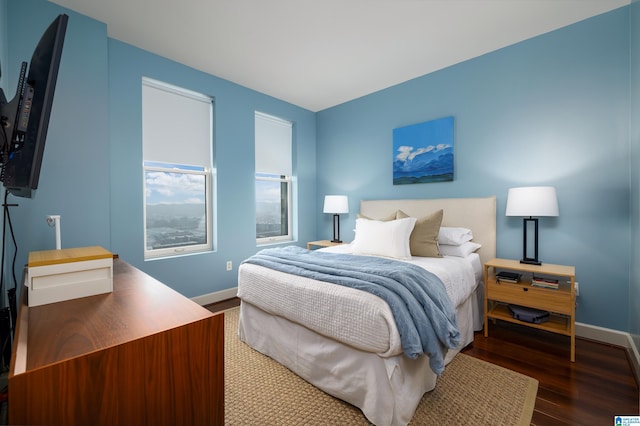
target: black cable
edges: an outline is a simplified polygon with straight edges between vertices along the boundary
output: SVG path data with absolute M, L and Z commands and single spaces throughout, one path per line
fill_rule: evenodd
M 2 250 L 0 268 L 0 293 L 1 295 L 4 287 L 5 246 L 6 224 L 6 216 L 8 213 L 7 200 L 9 191 L 5 190 L 3 209 L 3 224 L 2 245 L 1 243 Z M 7 137 L 5 122 L 6 124 L 6 116 L 1 118 L 0 126 L 4 140 L 4 144 L 0 145 L 0 160 L 1 164 L 0 175 L 0 180 L 3 180 L 6 164 L 9 141 Z
M 6 131 L 7 121 L 7 117 L 3 116 L 0 119 L 0 125 L 2 128 L 2 132 L 4 140 L 4 145 L 0 145 L 6 151 L 8 151 L 9 140 L 8 140 Z
M 9 344 L 11 344 L 11 334 L 7 334 L 2 345 L 1 353 L 2 359 L 2 370 L 5 371 L 9 369 L 10 367 L 10 359 L 5 359 L 5 355 L 8 343 Z
M 8 196 L 8 192 L 6 189 L 5 192 L 3 207 L 3 218 L 2 249 L 2 253 L 0 257 L 0 295 L 4 287 L 4 269 L 5 263 L 6 241 L 6 226 L 8 210 L 7 200 Z
M 4 176 L 6 163 L 8 159 L 10 148 L 10 142 L 7 136 L 6 129 L 6 117 L 3 116 L 0 120 L 0 126 L 2 130 L 3 138 L 5 143 L 0 145 L 0 161 L 1 165 L 0 174 L 0 181 L 4 181 Z
M 17 316 L 16 295 L 17 288 L 16 265 L 18 247 L 11 219 L 9 207 L 13 206 L 17 206 L 17 204 L 9 204 L 8 199 L 9 191 L 5 189 L 3 216 L 2 253 L 0 257 L 0 296 L 5 287 L 4 283 L 5 261 L 6 243 L 7 234 L 6 229 L 7 222 L 9 226 L 9 233 L 13 241 L 14 249 L 11 271 L 13 280 L 13 288 L 8 289 L 9 285 L 6 286 L 9 305 L 9 341 L 10 343 L 15 332 L 15 329 Z
M 6 320 L 8 323 L 8 328 L 3 342 L 0 342 L 1 346 L 0 352 L 2 361 L 2 366 L 3 370 L 8 370 L 10 361 L 10 348 L 7 356 L 7 348 L 12 346 L 13 337 L 15 326 L 12 312 L 11 301 L 12 297 L 15 304 L 15 285 L 16 281 L 15 274 L 15 265 L 17 250 L 17 246 L 10 220 L 9 206 L 7 202 L 9 192 L 5 190 L 3 209 L 3 217 L 2 240 L 1 247 L 2 253 L 0 257 L 0 295 L 4 294 L 3 291 L 5 287 L 5 263 L 6 241 L 6 225 L 8 220 L 9 223 L 15 247 L 13 263 L 13 274 L 14 284 L 13 295 L 7 294 L 10 306 L 6 308 L 2 308 L 1 316 L 4 317 L 5 309 L 9 311 Z M 5 173 L 9 155 L 10 147 L 10 142 L 7 136 L 6 128 L 7 124 L 7 118 L 3 116 L 0 119 L 1 134 L 4 143 L 0 143 L 0 181 L 4 182 Z M 5 318 L 2 318 L 3 325 Z
M 6 215 L 9 226 L 10 233 L 14 247 L 12 263 L 13 290 L 17 289 L 17 281 L 15 271 L 16 260 L 17 258 L 18 247 L 13 228 L 10 215 L 9 208 L 10 204 L 7 204 L 7 198 L 9 191 L 5 189 L 5 203 Z M 0 289 L 1 291 L 1 286 Z
M 17 204 L 8 204 L 7 200 L 9 191 L 5 189 L 5 196 L 4 205 L 6 217 L 6 221 L 9 225 L 10 234 L 13 242 L 14 248 L 11 271 L 13 280 L 13 288 L 9 289 L 7 284 L 7 295 L 9 306 L 9 337 L 11 343 L 15 332 L 17 317 L 17 306 L 16 299 L 17 287 L 16 266 L 18 247 L 11 219 L 9 207 L 12 206 L 17 206 Z M 6 233 L 3 227 L 3 252 L 2 257 L 3 267 L 4 269 L 4 257 Z M 0 284 L 0 295 L 3 288 Z

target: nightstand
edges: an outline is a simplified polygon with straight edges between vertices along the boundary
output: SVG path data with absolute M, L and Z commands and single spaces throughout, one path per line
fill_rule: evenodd
M 317 241 L 308 242 L 307 245 L 307 249 L 310 250 L 314 247 L 329 247 L 344 244 L 343 242 L 333 242 L 329 240 L 319 240 Z
M 497 319 L 568 336 L 570 337 L 570 360 L 575 363 L 575 268 L 571 266 L 548 264 L 537 265 L 523 264 L 516 260 L 494 259 L 484 264 L 484 280 L 485 284 L 484 299 L 484 335 L 488 338 L 489 326 L 489 319 Z M 540 323 L 532 323 L 519 320 L 513 317 L 508 308 L 509 303 L 551 312 L 548 321 Z M 533 276 L 558 279 L 558 288 L 554 289 L 537 287 L 532 285 Z M 495 279 L 498 271 L 504 271 L 520 273 L 522 278 L 516 283 Z

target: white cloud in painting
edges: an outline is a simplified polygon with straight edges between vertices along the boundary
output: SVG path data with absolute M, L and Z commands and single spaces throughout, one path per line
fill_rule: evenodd
M 427 153 L 435 153 L 443 150 L 451 146 L 444 144 L 439 144 L 437 145 L 430 145 L 426 147 L 421 147 L 416 150 L 411 146 L 401 146 L 397 149 L 399 152 L 395 159 L 403 162 L 408 161 L 412 161 L 416 156 Z

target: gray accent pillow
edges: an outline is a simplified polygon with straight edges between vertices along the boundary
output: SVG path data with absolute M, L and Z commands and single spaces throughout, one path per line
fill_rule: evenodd
M 438 236 L 443 216 L 443 208 L 429 215 L 418 219 L 410 236 L 410 250 L 412 256 L 429 257 L 442 257 L 438 245 Z M 411 217 L 398 209 L 396 216 L 397 219 Z

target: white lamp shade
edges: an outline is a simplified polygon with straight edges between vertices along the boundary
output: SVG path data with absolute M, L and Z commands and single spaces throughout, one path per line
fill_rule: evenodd
M 336 214 L 347 213 L 349 212 L 348 207 L 348 197 L 341 195 L 326 195 L 324 201 L 324 205 L 323 212 L 326 213 Z
M 556 191 L 554 187 L 542 186 L 536 187 L 521 187 L 509 189 L 506 208 L 506 216 L 523 216 L 527 217 L 540 216 L 559 216 L 559 211 L 558 207 Z

